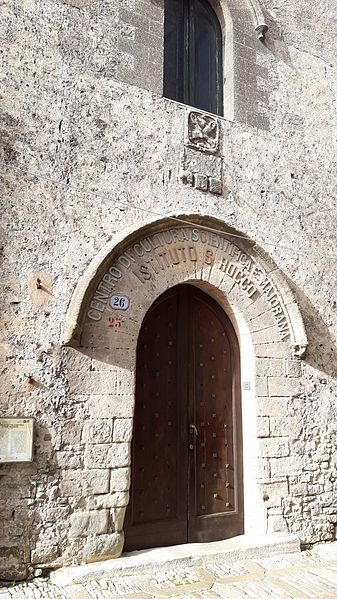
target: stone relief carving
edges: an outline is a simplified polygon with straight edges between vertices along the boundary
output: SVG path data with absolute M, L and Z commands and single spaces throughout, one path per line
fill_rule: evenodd
M 300 358 L 304 358 L 307 348 L 307 342 L 306 344 L 302 343 L 303 344 L 293 344 L 292 347 L 293 353 L 295 357 Z
M 181 181 L 185 184 L 189 185 L 201 191 L 213 193 L 218 195 L 222 195 L 222 159 L 219 155 L 220 129 L 219 121 L 216 117 L 197 111 L 190 111 L 187 117 L 187 121 L 185 141 L 185 147 L 182 154 L 181 165 Z
M 218 153 L 219 145 L 219 124 L 217 119 L 209 115 L 193 111 L 188 114 L 188 124 L 187 129 L 188 145 L 189 145 L 201 151 L 214 154 Z

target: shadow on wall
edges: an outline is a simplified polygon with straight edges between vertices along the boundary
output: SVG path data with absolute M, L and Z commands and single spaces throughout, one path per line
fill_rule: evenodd
M 283 32 L 280 25 L 270 14 L 265 8 L 264 10 L 264 14 L 266 18 L 266 22 L 268 26 L 268 32 L 265 38 L 262 42 L 265 47 L 270 51 L 277 60 L 284 63 L 292 69 L 296 70 L 292 62 L 287 43 L 284 41 L 284 37 Z
M 290 286 L 294 294 L 302 315 L 308 339 L 308 345 L 305 357 L 305 362 L 312 367 L 324 373 L 328 376 L 337 377 L 337 348 L 332 339 L 329 329 L 322 319 L 318 312 L 311 302 L 301 290 L 289 279 L 287 279 Z

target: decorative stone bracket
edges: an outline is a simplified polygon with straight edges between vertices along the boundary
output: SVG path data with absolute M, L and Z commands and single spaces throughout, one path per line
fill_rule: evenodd
M 264 40 L 266 34 L 268 30 L 268 26 L 265 22 L 265 18 L 261 4 L 259 0 L 248 0 L 250 7 L 254 17 L 255 25 L 255 31 L 257 36 L 259 40 Z

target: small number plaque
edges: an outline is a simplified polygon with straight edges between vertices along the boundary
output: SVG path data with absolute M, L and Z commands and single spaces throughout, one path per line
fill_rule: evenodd
M 117 310 L 121 310 L 126 311 L 129 307 L 130 301 L 128 297 L 123 295 L 112 295 L 110 298 L 109 303 L 111 308 Z

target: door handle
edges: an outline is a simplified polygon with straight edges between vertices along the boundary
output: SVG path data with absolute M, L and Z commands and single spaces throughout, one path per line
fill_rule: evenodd
M 194 424 L 190 424 L 189 426 L 190 430 L 190 434 L 195 434 L 193 435 L 198 436 L 198 433 L 197 428 Z

